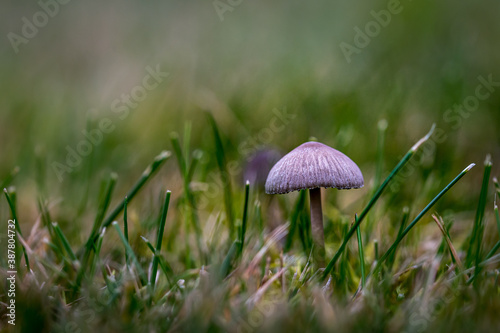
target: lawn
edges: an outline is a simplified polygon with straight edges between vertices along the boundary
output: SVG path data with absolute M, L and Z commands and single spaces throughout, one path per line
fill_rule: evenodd
M 500 328 L 500 217 L 497 205 L 500 194 L 500 83 L 499 2 L 365 1 L 357 3 L 282 1 L 116 2 L 44 0 L 30 3 L 7 1 L 0 6 L 0 26 L 5 37 L 0 43 L 0 181 L 3 192 L 0 201 L 0 332 L 286 332 L 290 331 L 491 332 Z M 318 242 L 316 207 L 318 191 L 301 190 L 283 194 L 267 194 L 265 183 L 271 167 L 294 148 L 308 141 L 317 141 L 339 150 L 357 164 L 365 182 L 361 189 L 321 189 L 324 246 Z

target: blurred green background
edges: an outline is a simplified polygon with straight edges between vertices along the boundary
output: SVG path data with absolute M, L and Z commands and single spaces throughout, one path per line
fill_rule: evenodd
M 369 185 L 375 169 L 378 120 L 388 121 L 384 176 L 406 152 L 435 123 L 448 138 L 422 157 L 413 172 L 408 173 L 395 200 L 403 201 L 424 186 L 422 176 L 438 187 L 444 185 L 471 162 L 481 164 L 490 152 L 494 163 L 493 175 L 498 175 L 500 155 L 500 90 L 499 86 L 466 117 L 445 118 L 446 111 L 475 93 L 479 76 L 500 82 L 499 1 L 401 1 L 399 5 L 391 1 L 231 1 L 73 1 L 58 5 L 57 12 L 32 36 L 13 48 L 12 33 L 23 37 L 24 16 L 33 24 L 34 15 L 44 9 L 35 1 L 1 1 L 0 24 L 2 30 L 0 70 L 0 179 L 5 179 L 15 166 L 21 167 L 16 180 L 21 214 L 25 221 L 34 221 L 37 214 L 36 199 L 40 196 L 50 200 L 64 200 L 66 209 L 72 211 L 87 193 L 96 193 L 101 180 L 112 171 L 119 173 L 118 193 L 124 193 L 156 154 L 170 148 L 170 132 L 177 131 L 182 135 L 186 122 L 193 124 L 191 148 L 204 150 L 201 172 L 194 179 L 208 182 L 207 173 L 215 167 L 212 133 L 204 111 L 211 111 L 220 127 L 229 159 L 244 165 L 250 151 L 261 145 L 276 147 L 285 153 L 313 136 L 349 155 L 361 168 Z M 74 148 L 85 138 L 81 131 L 95 128 L 102 118 L 110 118 L 115 127 L 72 172 L 59 181 L 53 167 L 54 162 L 64 163 L 68 146 Z M 121 120 L 112 109 L 113 102 L 142 84 L 148 66 L 170 74 Z M 445 204 L 474 209 L 480 188 L 481 168 L 477 168 Z M 156 179 L 149 195 L 157 198 L 159 188 L 168 187 L 174 191 L 182 186 L 176 164 L 171 160 Z M 345 43 L 355 46 L 356 28 L 365 31 L 367 24 L 381 28 L 370 33 L 368 45 L 361 47 L 347 60 L 340 46 Z M 277 113 L 273 109 L 295 115 L 282 129 L 269 132 Z M 389 5 L 399 9 L 385 26 L 376 23 L 373 12 L 387 10 Z M 236 174 L 235 187 L 242 188 L 242 179 Z

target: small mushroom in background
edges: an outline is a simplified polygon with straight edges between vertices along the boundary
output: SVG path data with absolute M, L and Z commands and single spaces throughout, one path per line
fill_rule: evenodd
M 348 157 L 339 151 L 319 142 L 306 142 L 290 152 L 277 162 L 270 171 L 265 186 L 265 191 L 269 194 L 281 194 L 305 189 L 309 189 L 310 197 L 311 229 L 315 249 L 314 258 L 318 265 L 324 266 L 324 238 L 321 196 L 321 187 L 329 188 L 346 189 L 360 188 L 364 186 L 363 176 L 358 166 Z
M 244 181 L 248 180 L 252 185 L 258 188 L 263 189 L 268 175 L 271 169 L 276 162 L 280 160 L 283 155 L 278 150 L 271 148 L 262 148 L 250 156 L 247 160 L 244 172 Z
M 263 195 L 265 188 L 265 184 L 269 173 L 271 169 L 283 156 L 282 152 L 275 148 L 268 146 L 263 146 L 259 148 L 245 159 L 245 166 L 243 174 L 243 181 L 249 181 L 252 186 L 252 189 L 256 190 L 256 200 L 267 212 L 267 217 L 261 221 L 267 227 L 271 230 L 273 230 L 280 225 L 282 225 L 284 217 L 281 209 L 279 209 L 280 202 L 271 196 Z

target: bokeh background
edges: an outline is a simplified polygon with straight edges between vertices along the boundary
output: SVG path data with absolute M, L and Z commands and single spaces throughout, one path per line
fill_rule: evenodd
M 344 152 L 360 165 L 368 184 L 372 181 L 376 162 L 377 123 L 386 118 L 388 125 L 384 155 L 385 176 L 406 151 L 436 123 L 448 138 L 422 157 L 393 200 L 409 200 L 425 186 L 439 189 L 470 163 L 482 164 L 487 154 L 491 154 L 494 164 L 493 175 L 498 175 L 500 156 L 500 86 L 456 127 L 444 118 L 445 112 L 475 93 L 479 75 L 500 83 L 499 1 L 400 1 L 400 14 L 393 14 L 390 21 L 347 61 L 340 46 L 343 42 L 353 45 L 357 26 L 362 30 L 375 19 L 371 13 L 387 9 L 390 1 L 220 1 L 72 1 L 59 5 L 58 12 L 15 52 L 8 33 L 22 34 L 25 16 L 30 22 L 41 7 L 36 1 L 4 0 L 0 6 L 1 47 L 0 74 L 0 179 L 5 179 L 17 165 L 21 169 L 15 180 L 23 223 L 32 223 L 37 217 L 37 198 L 54 201 L 58 218 L 70 223 L 75 216 L 74 208 L 94 204 L 101 180 L 114 170 L 119 176 L 117 193 L 125 193 L 151 159 L 163 149 L 171 149 L 170 134 L 175 131 L 182 136 L 187 123 L 192 126 L 190 147 L 204 152 L 196 182 L 209 182 L 209 171 L 215 168 L 214 148 L 211 130 L 205 112 L 211 112 L 220 126 L 228 158 L 244 165 L 249 154 L 242 153 L 241 145 L 251 142 L 250 147 L 269 146 L 285 152 L 313 137 Z M 53 162 L 65 162 L 67 146 L 75 148 L 84 137 L 81 131 L 94 128 L 101 118 L 110 118 L 116 126 L 82 163 L 60 181 L 53 169 Z M 121 121 L 111 109 L 112 102 L 142 83 L 148 66 L 170 73 L 168 77 Z M 482 174 L 479 166 L 444 203 L 471 210 L 476 206 Z M 182 185 L 176 163 L 170 161 L 141 200 L 144 213 L 151 209 L 151 198 L 158 199 L 159 188 L 180 189 Z M 270 128 L 276 114 L 274 110 L 283 110 L 295 116 L 283 129 L 266 137 L 262 131 Z M 234 175 L 235 187 L 242 188 L 242 176 Z M 340 208 L 348 207 L 349 200 L 332 195 L 328 200 L 347 200 Z

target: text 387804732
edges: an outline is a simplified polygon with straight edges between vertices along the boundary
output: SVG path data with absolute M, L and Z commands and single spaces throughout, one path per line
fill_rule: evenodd
M 7 234 L 8 240 L 7 259 L 8 257 L 7 263 L 8 267 L 7 272 L 8 295 L 9 301 L 7 305 L 7 317 L 9 318 L 8 323 L 15 326 L 16 312 L 16 301 L 15 297 L 16 293 L 16 277 L 17 273 L 16 268 L 16 220 L 9 220 L 7 230 L 8 230 Z

